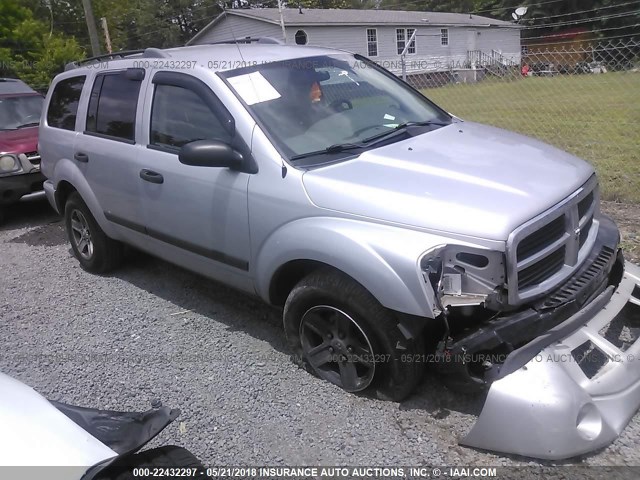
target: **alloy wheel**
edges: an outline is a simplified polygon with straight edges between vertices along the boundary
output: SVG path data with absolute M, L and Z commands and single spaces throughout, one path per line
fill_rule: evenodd
M 89 226 L 85 216 L 81 211 L 75 209 L 71 215 L 71 228 L 73 240 L 76 248 L 81 257 L 89 261 L 93 256 L 94 251 L 94 247 Z
M 369 386 L 373 379 L 375 371 L 375 355 L 370 340 L 362 329 L 354 319 L 346 313 L 332 306 L 321 305 L 311 308 L 303 315 L 300 326 L 300 337 L 303 354 L 316 373 L 322 378 L 341 387 L 345 390 L 351 392 L 361 391 Z

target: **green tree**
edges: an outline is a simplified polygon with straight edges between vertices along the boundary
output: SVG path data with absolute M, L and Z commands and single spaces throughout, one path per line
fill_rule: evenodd
M 108 23 L 113 50 L 121 50 L 140 49 L 150 47 L 162 48 L 179 46 L 183 45 L 222 11 L 218 0 L 94 0 L 94 10 L 96 18 L 105 17 Z
M 19 77 L 37 89 L 45 90 L 54 75 L 63 70 L 65 63 L 84 57 L 84 52 L 75 39 L 61 33 L 53 33 L 49 24 L 35 17 L 33 12 L 29 7 L 29 2 L 23 3 L 16 0 L 1 0 L 0 5 L 0 56 L 0 75 Z

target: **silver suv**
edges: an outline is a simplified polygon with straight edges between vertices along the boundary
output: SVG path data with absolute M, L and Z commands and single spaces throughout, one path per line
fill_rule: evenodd
M 621 294 L 607 312 L 607 326 L 626 305 L 638 305 L 638 269 L 625 271 L 616 225 L 599 211 L 598 183 L 592 167 L 580 159 L 531 138 L 452 117 L 421 94 L 365 58 L 340 50 L 246 42 L 114 54 L 73 65 L 52 81 L 41 123 L 39 142 L 48 200 L 64 217 L 73 252 L 84 269 L 98 273 L 115 268 L 122 259 L 124 243 L 283 307 L 284 330 L 295 360 L 312 372 L 351 393 L 368 389 L 384 399 L 401 400 L 414 389 L 427 362 L 440 371 L 447 385 L 467 392 L 491 388 L 485 409 L 499 412 L 468 436 L 467 444 L 549 458 L 587 450 L 611 440 L 616 428 L 595 428 L 597 418 L 622 428 L 639 405 L 640 372 L 627 364 L 594 366 L 591 361 L 546 366 L 539 378 L 555 367 L 562 372 L 536 391 L 540 406 L 550 402 L 549 425 L 568 427 L 550 443 L 535 436 L 486 435 L 488 430 L 539 430 L 537 415 L 528 415 L 531 395 L 522 385 L 532 385 L 537 356 L 548 349 L 623 352 L 623 346 L 601 332 L 587 335 L 617 288 Z M 615 408 L 601 407 L 614 393 L 623 391 Z M 600 389 L 589 389 L 595 374 Z

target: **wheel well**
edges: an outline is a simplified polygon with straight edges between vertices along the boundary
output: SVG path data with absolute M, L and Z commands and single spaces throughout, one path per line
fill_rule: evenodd
M 58 185 L 56 189 L 56 203 L 58 207 L 59 212 L 63 215 L 66 202 L 69 196 L 72 193 L 77 191 L 73 185 L 66 181 L 61 181 Z
M 284 306 L 284 305 L 289 294 L 300 280 L 315 270 L 326 268 L 338 270 L 327 264 L 318 261 L 308 260 L 293 260 L 281 266 L 272 277 L 269 290 L 269 299 L 272 304 L 278 306 Z

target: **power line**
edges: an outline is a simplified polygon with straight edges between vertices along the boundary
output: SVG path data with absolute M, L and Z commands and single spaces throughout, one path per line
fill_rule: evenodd
M 622 18 L 627 16 L 631 17 L 636 12 L 631 12 L 626 12 L 607 15 L 591 18 L 576 20 L 561 22 L 547 24 L 535 25 L 524 26 L 521 30 L 528 30 L 554 27 L 561 26 L 573 25 L 583 23 L 596 22 L 602 20 L 606 20 L 616 18 Z
M 615 27 L 605 28 L 592 30 L 587 33 L 598 33 L 604 31 L 618 30 L 636 27 L 640 26 L 640 23 L 635 23 L 637 24 Z M 531 40 L 545 38 L 551 38 L 555 34 L 551 34 L 547 35 L 543 35 L 521 38 L 526 41 Z M 637 33 L 629 35 L 638 35 Z M 562 42 L 556 42 L 559 43 L 564 43 Z
M 638 37 L 638 33 L 631 33 L 633 34 L 616 35 L 595 39 L 591 42 L 593 46 L 585 47 L 580 47 L 583 48 L 590 48 L 588 49 L 599 48 L 603 42 L 614 39 L 619 40 L 623 38 L 632 37 Z M 522 45 L 525 46 L 533 46 L 537 47 L 544 46 L 555 46 L 573 43 L 570 39 L 567 41 L 557 41 L 545 43 L 537 43 L 534 45 Z M 628 39 L 629 45 L 623 45 L 623 49 L 624 48 L 640 47 L 640 39 L 637 43 L 634 38 Z
M 529 30 L 554 27 L 557 26 L 568 25 L 582 23 L 594 22 L 605 19 L 619 18 L 627 15 L 631 15 L 636 12 L 630 11 L 606 15 L 592 18 L 572 21 L 559 22 L 550 24 L 525 26 L 521 30 Z M 137 33 L 132 34 L 135 39 L 140 39 L 172 27 L 168 25 L 161 28 L 145 32 Z M 535 5 L 542 5 L 562 0 L 553 0 L 548 2 L 542 2 Z M 625 3 L 624 5 L 640 3 L 639 0 Z M 198 7 L 202 9 L 207 7 Z M 622 6 L 621 4 L 616 6 Z
M 567 16 L 572 16 L 581 14 L 586 13 L 594 12 L 614 8 L 618 8 L 629 5 L 640 3 L 640 0 L 634 0 L 634 1 L 613 5 L 596 8 L 592 9 L 568 13 L 563 14 L 551 15 L 543 17 L 534 17 L 530 19 L 536 21 Z M 632 10 L 628 13 L 634 13 Z
M 492 12 L 508 10 L 514 10 L 514 7 L 497 7 L 495 8 L 465 12 L 465 13 L 478 15 L 477 14 Z M 403 8 L 403 6 L 410 5 L 414 5 L 422 2 L 425 0 L 410 0 L 401 4 L 397 4 L 383 7 L 386 9 L 393 10 L 397 7 Z M 533 4 L 527 5 L 527 8 L 529 8 L 560 2 L 566 0 L 547 0 L 549 1 L 540 2 Z M 432 13 L 438 13 L 437 11 Z
M 513 7 L 499 7 L 495 8 L 478 11 L 474 11 L 469 13 L 475 14 L 491 12 L 507 10 L 515 10 L 515 8 Z M 566 1 L 564 0 L 547 0 L 549 1 L 540 2 L 535 4 L 531 4 L 526 6 L 528 8 L 545 5 L 562 1 Z

